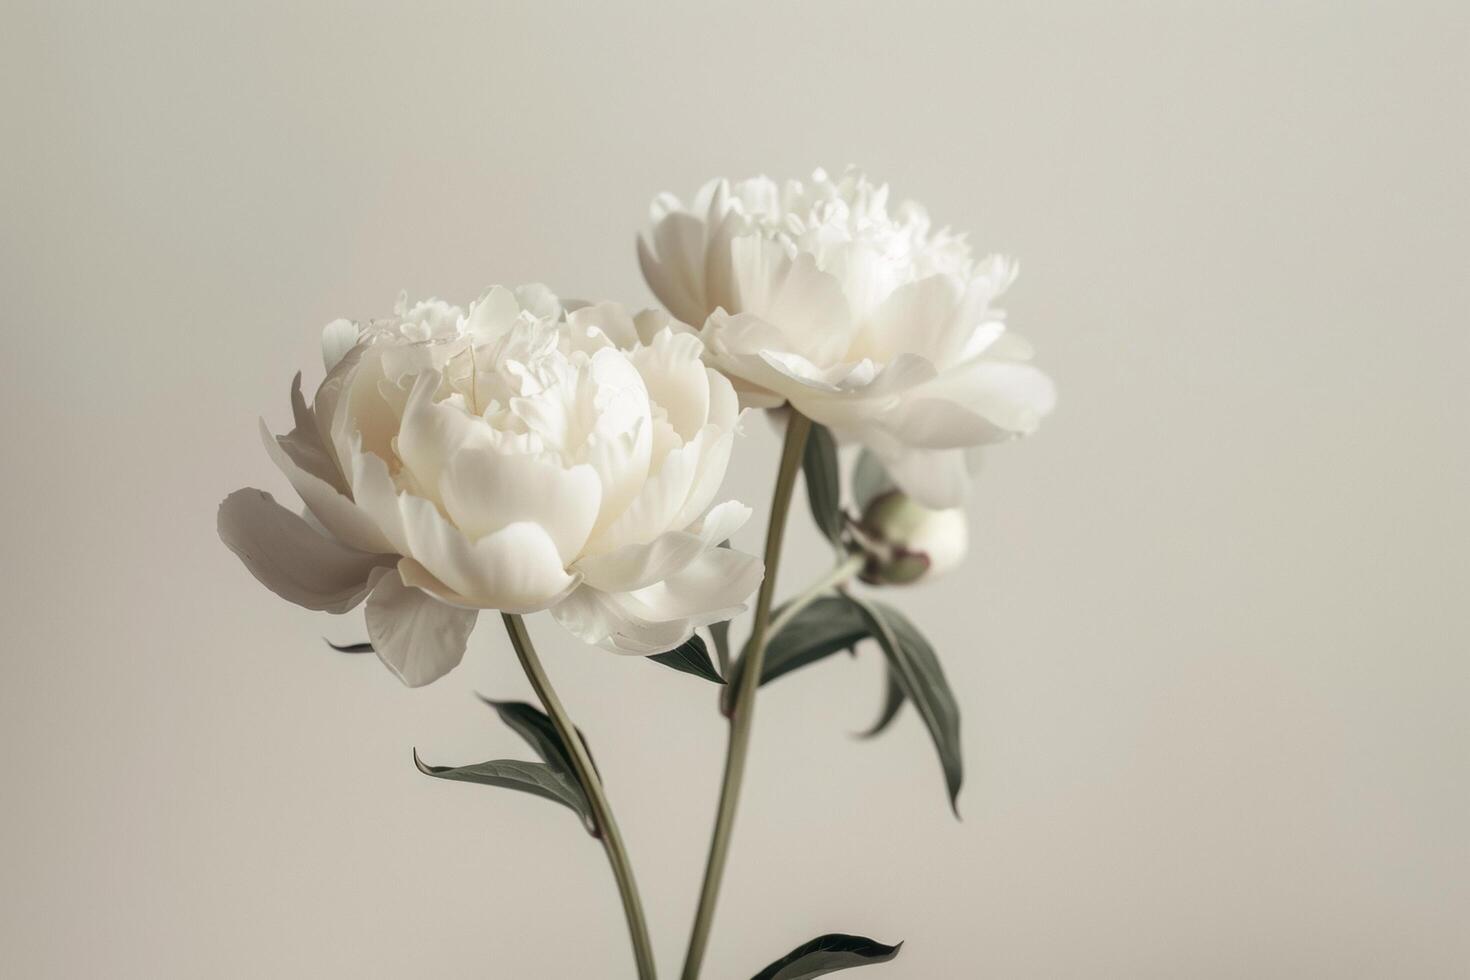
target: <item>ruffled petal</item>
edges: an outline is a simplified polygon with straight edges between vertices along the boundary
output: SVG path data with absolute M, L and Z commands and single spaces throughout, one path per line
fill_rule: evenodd
M 587 544 L 587 554 L 599 554 L 631 543 L 646 542 L 674 525 L 674 519 L 681 511 L 699 474 L 706 432 L 702 431 L 688 444 L 671 449 L 665 456 L 657 472 L 649 476 L 633 500 L 612 524 L 594 534 Z
M 544 527 L 555 545 L 563 565 L 573 562 L 587 539 L 599 510 L 603 485 L 593 467 L 584 464 L 568 468 L 548 458 L 498 452 L 474 447 L 459 451 L 450 459 L 440 486 L 440 496 L 452 521 L 473 541 L 518 521 L 529 521 Z
M 251 487 L 231 493 L 218 508 L 218 532 L 224 544 L 236 555 L 257 580 L 284 599 L 313 610 L 342 613 L 358 604 L 366 596 L 372 570 L 396 562 L 396 556 L 363 552 L 323 536 L 300 517 L 278 504 L 270 494 Z
M 596 411 L 581 459 L 595 468 L 603 486 L 601 504 L 593 533 L 594 537 L 619 518 L 638 494 L 648 475 L 652 456 L 653 434 L 647 390 L 641 377 L 624 355 L 610 348 L 595 354 L 590 365 Z
M 681 571 L 652 586 L 630 593 L 625 608 L 633 608 L 644 618 L 653 621 L 690 617 L 696 626 L 729 619 L 744 608 L 744 603 L 760 584 L 765 569 L 760 558 L 732 549 L 714 548 L 703 553 Z
M 369 638 L 378 657 L 408 687 L 419 687 L 438 679 L 459 664 L 466 649 L 468 638 L 478 616 L 477 612 L 447 605 L 418 589 L 405 584 L 396 570 L 387 569 L 379 575 L 366 604 L 365 617 Z
M 946 275 L 933 275 L 901 286 L 892 292 L 875 310 L 864 339 L 876 357 L 885 360 L 905 352 L 921 354 L 938 363 L 950 363 L 958 354 L 973 330 L 976 321 L 966 322 L 959 310 L 965 287 L 958 281 Z
M 712 425 L 699 437 L 702 447 L 695 473 L 682 506 L 670 520 L 668 526 L 674 528 L 685 527 L 692 523 L 709 508 L 723 482 L 735 441 L 735 433 L 727 429 L 723 430 Z
M 393 546 L 369 516 L 359 509 L 353 500 L 322 479 L 305 470 L 298 462 L 300 443 L 284 437 L 278 438 L 271 434 L 262 419 L 259 430 L 267 452 L 317 520 L 334 536 L 356 549 L 373 553 L 393 552 Z
M 680 645 L 692 635 L 695 627 L 691 622 L 681 619 L 667 622 L 647 623 L 631 620 L 618 606 L 615 596 L 584 585 L 573 592 L 550 610 L 553 618 L 571 634 L 586 643 L 616 653 L 639 656 L 646 656 L 668 651 Z
M 651 403 L 664 411 L 671 426 L 681 439 L 687 441 L 709 420 L 711 401 L 711 385 L 708 370 L 702 362 L 703 344 L 695 335 L 664 329 L 650 344 L 637 346 L 630 356 L 646 385 Z
M 1055 405 L 1055 386 L 1049 377 L 1029 364 L 1006 361 L 977 360 L 913 389 L 897 411 L 885 424 L 903 443 L 919 448 L 954 448 L 996 442 L 1032 433 Z
M 646 543 L 629 544 L 607 553 L 583 559 L 576 567 L 588 585 L 603 591 L 624 592 L 644 588 L 683 570 L 706 550 L 729 538 L 750 517 L 751 509 L 736 501 L 728 501 L 710 510 L 702 526 L 688 530 L 669 531 Z
M 799 354 L 822 366 L 842 360 L 851 344 L 853 325 L 849 305 L 838 279 L 819 269 L 812 255 L 803 252 L 790 258 L 781 243 L 755 235 L 746 235 L 732 242 L 732 260 L 741 313 L 755 314 L 774 326 L 783 342 L 764 345 L 765 349 Z
M 688 639 L 696 628 L 729 619 L 744 608 L 743 603 L 758 586 L 764 569 L 760 559 L 727 548 L 707 549 L 683 569 L 660 582 L 632 592 L 606 592 L 584 584 L 551 609 L 553 615 L 562 626 L 586 642 L 620 653 L 647 655 L 668 651 Z
M 479 423 L 460 405 L 434 399 L 441 380 L 438 372 L 426 371 L 416 378 L 404 409 L 400 427 L 394 442 L 399 459 L 412 476 L 414 485 L 438 499 L 439 488 L 443 486 L 450 461 L 467 444 L 474 445 L 476 451 L 492 450 L 484 442 L 489 430 Z
M 371 453 L 359 452 L 354 455 L 354 486 L 359 505 L 372 514 L 400 555 L 413 558 L 469 606 L 525 613 L 545 608 L 577 584 L 575 577 L 566 573 L 555 544 L 544 528 L 528 522 L 513 523 L 472 543 L 440 513 L 431 501 L 396 489 L 383 461 Z
M 640 342 L 639 330 L 634 317 L 621 304 L 612 302 L 587 303 L 568 314 L 567 321 L 576 338 L 601 335 L 618 348 L 629 349 Z

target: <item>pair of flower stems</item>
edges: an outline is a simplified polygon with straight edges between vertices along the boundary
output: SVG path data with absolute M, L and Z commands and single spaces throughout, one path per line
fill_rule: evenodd
M 765 575 L 758 593 L 752 633 L 741 656 L 738 686 L 731 703 L 729 739 L 723 781 L 700 898 L 682 973 L 683 980 L 696 980 L 704 959 L 727 857 L 740 795 L 767 643 L 798 612 L 825 592 L 845 582 L 860 569 L 860 558 L 848 558 L 785 607 L 773 623 L 770 618 L 782 543 L 795 482 L 811 425 L 810 420 L 793 410 L 789 413 L 786 435 L 776 481 L 765 544 Z M 624 907 L 640 980 L 655 980 L 656 971 L 647 925 L 630 861 L 598 775 L 584 745 L 544 671 L 520 615 L 502 615 L 516 653 L 535 692 L 569 752 L 575 772 L 586 793 L 595 824 L 595 832 L 607 854 Z

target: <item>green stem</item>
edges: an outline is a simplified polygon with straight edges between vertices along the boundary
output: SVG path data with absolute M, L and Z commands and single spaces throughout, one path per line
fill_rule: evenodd
M 785 443 L 779 467 L 767 531 L 764 559 L 766 572 L 758 594 L 753 629 L 731 711 L 730 732 L 723 782 L 699 903 L 682 974 L 684 980 L 697 978 L 705 955 L 737 810 L 751 733 L 756 695 L 762 670 L 782 542 L 797 472 L 801 469 L 804 446 L 811 426 L 810 420 L 793 409 L 789 413 Z
M 577 777 L 588 799 L 595 823 L 597 836 L 602 843 L 611 865 L 625 911 L 640 980 L 654 980 L 656 972 L 650 939 L 631 864 L 600 780 L 586 747 L 551 684 L 537 655 L 522 617 L 514 614 L 502 614 L 506 628 L 525 673 L 568 752 Z

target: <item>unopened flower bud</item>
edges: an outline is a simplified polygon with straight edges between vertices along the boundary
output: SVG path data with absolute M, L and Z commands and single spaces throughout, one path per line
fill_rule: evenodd
M 957 566 L 967 553 L 968 531 L 966 513 L 960 508 L 933 510 L 923 507 L 897 489 L 872 498 L 868 504 L 856 529 L 859 546 L 867 559 L 860 576 L 868 584 L 911 584 L 943 573 Z

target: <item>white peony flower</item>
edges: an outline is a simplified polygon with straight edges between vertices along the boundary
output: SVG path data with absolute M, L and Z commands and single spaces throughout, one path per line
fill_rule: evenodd
M 381 659 L 410 686 L 427 684 L 458 664 L 479 609 L 521 613 L 545 609 L 579 638 L 615 651 L 645 655 L 675 648 L 696 628 L 737 614 L 763 575 L 759 559 L 716 546 L 747 520 L 750 510 L 734 500 L 710 507 L 726 469 L 740 409 L 727 379 L 702 364 L 699 338 L 670 330 L 662 313 L 631 317 L 616 304 L 591 305 L 568 314 L 545 287 L 492 288 L 466 310 L 435 300 L 410 305 L 401 297 L 393 318 L 361 326 L 338 320 L 323 331 L 328 374 L 308 407 L 297 376 L 292 392 L 296 428 L 275 438 L 261 425 L 267 449 L 307 505 L 301 518 L 258 489 L 240 490 L 223 501 L 218 519 L 221 537 L 260 581 L 283 597 L 311 609 L 343 612 L 365 599 L 368 634 Z
M 905 491 L 929 507 L 946 508 L 962 502 L 967 481 L 966 449 L 1029 434 L 1054 405 L 1054 387 L 1047 377 L 1028 363 L 1031 347 L 1005 330 L 1004 313 L 990 305 L 1013 281 L 1017 267 L 1000 256 L 976 262 L 964 237 L 933 228 L 924 209 L 908 201 L 889 211 L 888 190 L 851 169 L 835 180 L 819 169 L 808 183 L 757 178 L 734 183 L 717 179 L 700 190 L 689 208 L 667 193 L 652 203 L 652 231 L 638 242 L 641 267 L 651 289 L 675 318 L 700 327 L 710 362 L 731 377 L 746 404 L 773 407 L 785 401 L 841 438 L 870 446 Z

